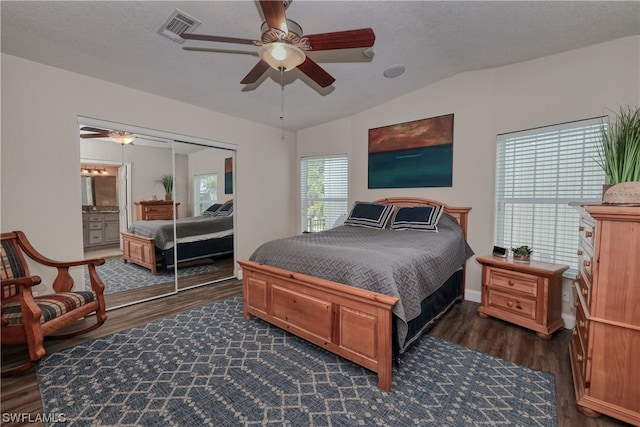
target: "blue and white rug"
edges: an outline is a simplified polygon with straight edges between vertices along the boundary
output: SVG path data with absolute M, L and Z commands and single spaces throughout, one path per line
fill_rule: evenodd
M 420 343 L 402 357 L 399 368 L 394 367 L 392 390 L 386 393 L 377 388 L 377 375 L 258 319 L 243 321 L 241 298 L 237 297 L 162 319 L 45 356 L 36 368 L 45 413 L 64 413 L 68 425 L 153 426 L 239 426 L 265 425 L 310 426 L 467 426 L 482 425 L 557 426 L 554 376 L 537 371 L 430 336 L 425 336 Z
M 102 266 L 95 267 L 105 286 L 105 295 L 166 283 L 173 282 L 175 278 L 173 269 L 158 269 L 156 275 L 151 274 L 150 269 L 131 263 L 125 263 L 122 257 L 108 258 Z M 214 272 L 218 270 L 213 261 L 208 259 L 195 262 L 191 266 L 179 267 L 177 271 L 179 278 L 189 276 Z M 88 270 L 85 266 L 84 271 L 84 279 L 85 287 L 90 291 L 90 283 L 88 275 Z

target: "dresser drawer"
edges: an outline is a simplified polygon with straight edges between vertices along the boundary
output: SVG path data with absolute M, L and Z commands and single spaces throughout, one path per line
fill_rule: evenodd
M 493 288 L 488 288 L 488 306 L 510 312 L 531 320 L 536 320 L 536 300 L 524 297 L 520 297 L 504 292 L 502 292 Z
M 102 222 L 103 220 L 103 215 L 89 215 L 88 217 L 88 221 L 91 222 Z
M 535 297 L 537 296 L 538 282 L 538 278 L 534 275 L 501 269 L 490 268 L 489 281 L 488 286 L 505 290 L 508 292 L 515 291 Z
M 170 205 L 158 206 L 148 205 L 147 205 L 143 208 L 145 213 L 161 213 L 170 214 L 171 212 L 172 206 Z
M 584 311 L 579 299 L 576 299 L 576 325 L 574 331 L 577 336 L 581 342 L 584 348 L 588 348 L 588 342 L 589 322 Z
M 591 304 L 591 285 L 588 278 L 580 274 L 576 277 L 577 283 L 576 289 L 578 293 L 579 293 L 586 303 L 588 308 Z M 575 301 L 578 302 L 578 300 Z
M 583 246 L 588 252 L 593 253 L 595 234 L 595 222 L 593 222 L 588 218 L 582 216 L 580 222 L 579 230 L 580 232 L 581 246 Z

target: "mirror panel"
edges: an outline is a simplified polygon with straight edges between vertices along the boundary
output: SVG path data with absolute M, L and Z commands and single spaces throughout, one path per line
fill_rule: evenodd
M 108 138 L 81 138 L 81 183 L 85 258 L 105 257 L 108 263 L 97 268 L 105 284 L 105 298 L 108 310 L 119 307 L 176 293 L 180 290 L 208 284 L 234 277 L 233 218 L 227 218 L 225 227 L 220 231 L 201 231 L 202 235 L 184 236 L 183 230 L 192 228 L 181 224 L 203 219 L 203 211 L 216 201 L 232 199 L 233 194 L 225 194 L 225 174 L 228 186 L 232 177 L 227 169 L 236 156 L 234 150 L 206 145 L 182 142 L 136 133 L 134 144 L 121 145 Z M 160 181 L 166 176 L 173 177 L 170 194 Z M 96 123 L 80 124 L 80 128 L 86 125 L 96 127 Z M 108 129 L 110 125 L 106 121 L 104 127 Z
M 234 157 L 234 151 L 189 143 L 175 141 L 174 150 L 174 161 L 176 176 L 175 189 L 175 197 L 180 203 L 182 218 L 176 222 L 179 243 L 176 248 L 175 255 L 178 261 L 178 289 L 182 290 L 204 285 L 234 277 L 234 220 L 232 216 L 224 217 L 204 214 L 208 208 L 232 199 L 233 195 L 224 193 L 225 159 Z

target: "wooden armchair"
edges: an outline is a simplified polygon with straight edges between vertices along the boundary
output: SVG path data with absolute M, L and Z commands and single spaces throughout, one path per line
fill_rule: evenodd
M 1 234 L 0 260 L 1 296 L 1 344 L 27 343 L 29 355 L 29 362 L 2 371 L 2 377 L 24 371 L 31 367 L 46 353 L 43 343 L 44 337 L 49 336 L 53 338 L 67 338 L 95 329 L 104 323 L 107 318 L 103 293 L 104 285 L 97 273 L 96 266 L 104 264 L 105 259 L 96 259 L 66 262 L 54 261 L 36 251 L 21 230 Z M 57 276 L 53 284 L 54 293 L 33 297 L 32 287 L 41 283 L 40 276 L 31 276 L 23 253 L 40 264 L 57 268 Z M 74 283 L 69 273 L 69 267 L 84 266 L 88 268 L 92 291 L 71 291 Z M 77 331 L 56 335 L 51 335 L 56 331 L 81 319 L 95 311 L 95 323 L 91 322 L 89 326 Z

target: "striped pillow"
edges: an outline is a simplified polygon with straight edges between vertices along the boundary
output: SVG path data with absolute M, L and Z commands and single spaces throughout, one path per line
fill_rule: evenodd
M 356 202 L 351 212 L 348 217 L 344 222 L 345 225 L 350 225 L 378 229 L 384 229 L 390 216 L 393 211 L 393 205 L 382 204 L 363 202 Z
M 443 206 L 436 206 L 402 207 L 396 210 L 392 218 L 390 228 L 394 230 L 414 230 L 436 232 L 438 231 L 437 224 L 443 212 Z

